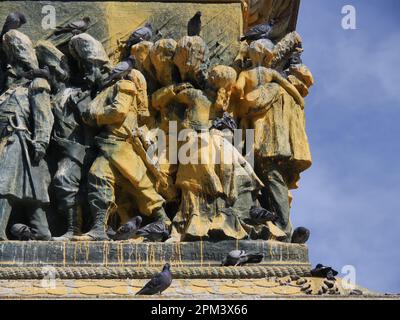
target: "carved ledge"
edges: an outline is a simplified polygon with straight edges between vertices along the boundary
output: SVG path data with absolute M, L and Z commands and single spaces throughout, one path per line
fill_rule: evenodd
M 134 243 L 126 241 L 116 242 L 57 242 L 35 241 L 24 242 L 18 241 L 9 241 L 0 243 L 0 267 L 16 267 L 20 266 L 29 267 L 55 266 L 62 267 L 89 267 L 93 266 L 110 267 L 158 267 L 168 262 L 177 267 L 215 267 L 220 266 L 222 259 L 226 257 L 228 252 L 236 249 L 261 252 L 265 255 L 262 263 L 256 266 L 289 265 L 309 265 L 307 245 L 290 244 L 272 241 L 233 241 L 211 242 L 162 243 Z

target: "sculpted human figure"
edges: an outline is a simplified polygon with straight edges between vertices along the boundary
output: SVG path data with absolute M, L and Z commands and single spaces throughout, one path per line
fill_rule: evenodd
M 298 188 L 298 182 L 300 179 L 300 173 L 306 170 L 311 166 L 312 162 L 305 126 L 305 117 L 304 108 L 291 108 L 292 111 L 290 123 L 291 137 L 292 143 L 296 145 L 298 151 L 293 161 L 289 186 L 290 189 L 294 189 Z M 286 71 L 288 80 L 298 91 L 302 97 L 306 97 L 309 93 L 309 89 L 314 83 L 313 75 L 306 65 L 302 63 L 301 59 L 298 58 L 298 54 L 295 54 L 290 61 L 289 67 Z
M 176 175 L 178 166 L 176 157 L 170 158 L 172 152 L 176 152 L 177 147 L 170 143 L 171 139 L 176 139 L 178 125 L 183 119 L 180 112 L 181 108 L 173 101 L 176 91 L 179 86 L 177 83 L 179 80 L 179 74 L 176 74 L 177 69 L 173 61 L 177 44 L 175 40 L 171 39 L 163 39 L 156 42 L 153 47 L 150 54 L 151 59 L 157 80 L 163 87 L 152 94 L 151 99 L 152 105 L 152 109 L 156 112 L 155 116 L 158 120 L 155 125 L 162 134 L 161 138 L 164 140 L 160 146 L 164 146 L 164 150 L 159 150 L 160 159 L 158 159 L 159 163 L 160 172 L 164 175 L 167 182 L 165 186 L 159 186 L 160 192 L 168 202 L 178 202 L 178 192 L 175 185 Z M 172 125 L 173 132 L 170 132 L 170 125 Z
M 262 184 L 255 174 L 250 165 L 226 137 L 225 133 L 215 129 L 210 129 L 212 123 L 219 111 L 229 105 L 230 92 L 236 81 L 236 71 L 228 66 L 216 66 L 210 70 L 207 87 L 204 91 L 189 86 L 181 87 L 181 91 L 176 92 L 174 100 L 186 107 L 185 118 L 183 122 L 183 128 L 187 130 L 186 139 L 179 149 L 179 166 L 176 183 L 182 193 L 180 209 L 173 221 L 173 228 L 170 241 L 188 241 L 206 239 L 246 239 L 248 235 L 242 224 L 241 220 L 247 217 L 256 195 Z
M 290 209 L 288 193 L 294 182 L 294 177 L 311 165 L 311 157 L 303 125 L 302 131 L 296 130 L 296 125 L 305 118 L 298 119 L 296 115 L 304 109 L 304 100 L 296 88 L 278 72 L 268 68 L 273 56 L 274 47 L 271 41 L 264 39 L 251 43 L 249 50 L 249 55 L 254 67 L 241 73 L 237 82 L 236 87 L 240 97 L 238 112 L 241 118 L 241 124 L 242 128 L 254 129 L 255 141 L 254 147 L 256 172 L 265 185 L 260 201 L 263 206 L 278 215 L 277 225 L 284 231 L 287 237 L 284 241 L 290 241 L 292 230 L 290 219 Z
M 6 229 L 12 209 L 16 206 L 20 208 L 19 213 L 24 213 L 29 223 L 31 240 L 49 240 L 51 236 L 48 225 L 45 210 L 50 201 L 48 193 L 51 177 L 45 157 L 53 124 L 53 116 L 51 111 L 49 79 L 37 77 L 30 81 L 24 79 L 25 84 L 10 89 L 0 97 L 0 132 L 1 137 L 0 148 L 0 240 L 7 240 Z M 11 30 L 4 35 L 6 53 L 9 58 L 17 52 L 30 53 L 25 55 L 24 64 L 34 68 L 38 66 L 37 58 L 31 54 L 34 50 L 30 41 L 25 41 L 27 37 L 16 30 Z
M 44 41 L 39 41 L 36 46 L 36 51 L 40 64 L 49 67 L 52 82 L 55 93 L 52 99 L 52 109 L 54 116 L 54 125 L 52 135 L 52 143 L 56 151 L 55 153 L 56 157 L 52 160 L 57 162 L 57 170 L 53 177 L 52 184 L 60 219 L 66 219 L 67 225 L 67 230 L 61 237 L 53 237 L 53 240 L 58 241 L 70 240 L 75 235 L 79 235 L 81 231 L 82 217 L 82 206 L 84 199 L 84 195 L 82 183 L 85 172 L 88 168 L 88 159 L 87 150 L 91 143 L 92 136 L 87 127 L 82 121 L 82 114 L 85 110 L 85 106 L 90 102 L 90 92 L 84 92 L 82 89 L 69 86 L 70 75 L 66 56 L 56 48 L 50 42 Z
M 94 220 L 93 226 L 89 232 L 74 239 L 83 241 L 98 240 L 107 240 L 106 227 L 109 214 L 115 211 L 116 195 L 116 190 L 122 190 L 130 194 L 132 201 L 137 207 L 141 214 L 155 220 L 162 220 L 167 226 L 171 223 L 165 212 L 163 206 L 165 200 L 155 189 L 154 177 L 149 170 L 140 145 L 134 132 L 138 129 L 137 118 L 137 110 L 141 104 L 147 104 L 146 82 L 144 76 L 137 70 L 133 69 L 126 78 L 119 81 L 114 85 L 104 89 L 91 103 L 88 110 L 84 115 L 84 121 L 89 125 L 100 129 L 100 133 L 96 136 L 95 141 L 100 150 L 100 154 L 91 167 L 88 177 L 88 201 Z

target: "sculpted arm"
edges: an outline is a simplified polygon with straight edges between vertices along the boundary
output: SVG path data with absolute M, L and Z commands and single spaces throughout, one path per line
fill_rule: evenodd
M 303 98 L 298 91 L 289 81 L 284 78 L 277 72 L 273 70 L 271 72 L 272 80 L 282 86 L 296 101 L 301 107 L 302 108 L 304 108 L 305 103 Z
M 247 76 L 247 72 L 241 72 L 234 88 L 234 89 L 237 93 L 240 99 L 243 99 L 244 97 L 244 91 L 246 84 L 247 80 L 246 82 Z
M 160 89 L 155 92 L 152 96 L 152 105 L 154 109 L 159 110 L 163 109 L 166 106 L 175 98 L 177 98 L 177 100 L 183 100 L 182 95 L 178 95 L 184 90 L 192 88 L 192 85 L 189 83 L 181 83 L 183 84 L 175 85 L 171 85 Z M 184 103 L 185 102 L 179 101 L 180 102 Z
M 110 90 L 114 90 L 112 101 L 108 104 L 102 103 L 103 99 L 99 96 L 90 104 L 88 112 L 84 116 L 84 120 L 87 124 L 99 126 L 117 124 L 122 124 L 126 117 L 133 102 L 133 100 L 137 91 L 134 84 L 129 81 L 123 80 L 118 83 Z M 101 95 L 105 93 L 104 92 L 99 94 Z
M 54 117 L 51 109 L 50 92 L 50 87 L 47 81 L 41 78 L 33 80 L 29 88 L 29 100 L 33 116 L 34 128 L 33 137 L 35 154 L 34 158 L 35 162 L 40 161 L 44 156 L 49 143 L 54 122 Z
M 171 85 L 160 89 L 153 93 L 152 98 L 152 104 L 153 108 L 157 110 L 161 110 L 170 103 L 172 99 L 176 96 L 176 94 L 174 90 L 174 85 Z

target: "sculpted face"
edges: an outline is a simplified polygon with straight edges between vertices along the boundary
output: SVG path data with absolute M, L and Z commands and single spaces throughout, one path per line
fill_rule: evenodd
M 38 42 L 35 48 L 36 52 L 40 65 L 44 66 L 48 66 L 52 76 L 54 84 L 60 81 L 65 82 L 69 79 L 70 75 L 70 69 L 68 63 L 67 57 L 50 42 L 41 40 L 43 41 L 38 41 Z
M 175 40 L 171 39 L 163 39 L 156 42 L 151 50 L 150 55 L 151 61 L 155 69 L 157 79 L 162 85 L 166 86 L 172 84 L 174 81 L 173 77 L 174 73 L 174 66 L 173 59 L 175 52 L 177 44 Z

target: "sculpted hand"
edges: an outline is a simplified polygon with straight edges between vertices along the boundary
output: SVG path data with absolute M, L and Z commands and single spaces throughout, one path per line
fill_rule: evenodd
M 38 165 L 42 159 L 43 159 L 46 154 L 46 147 L 41 143 L 34 142 L 33 147 L 34 150 L 33 155 L 33 165 Z

